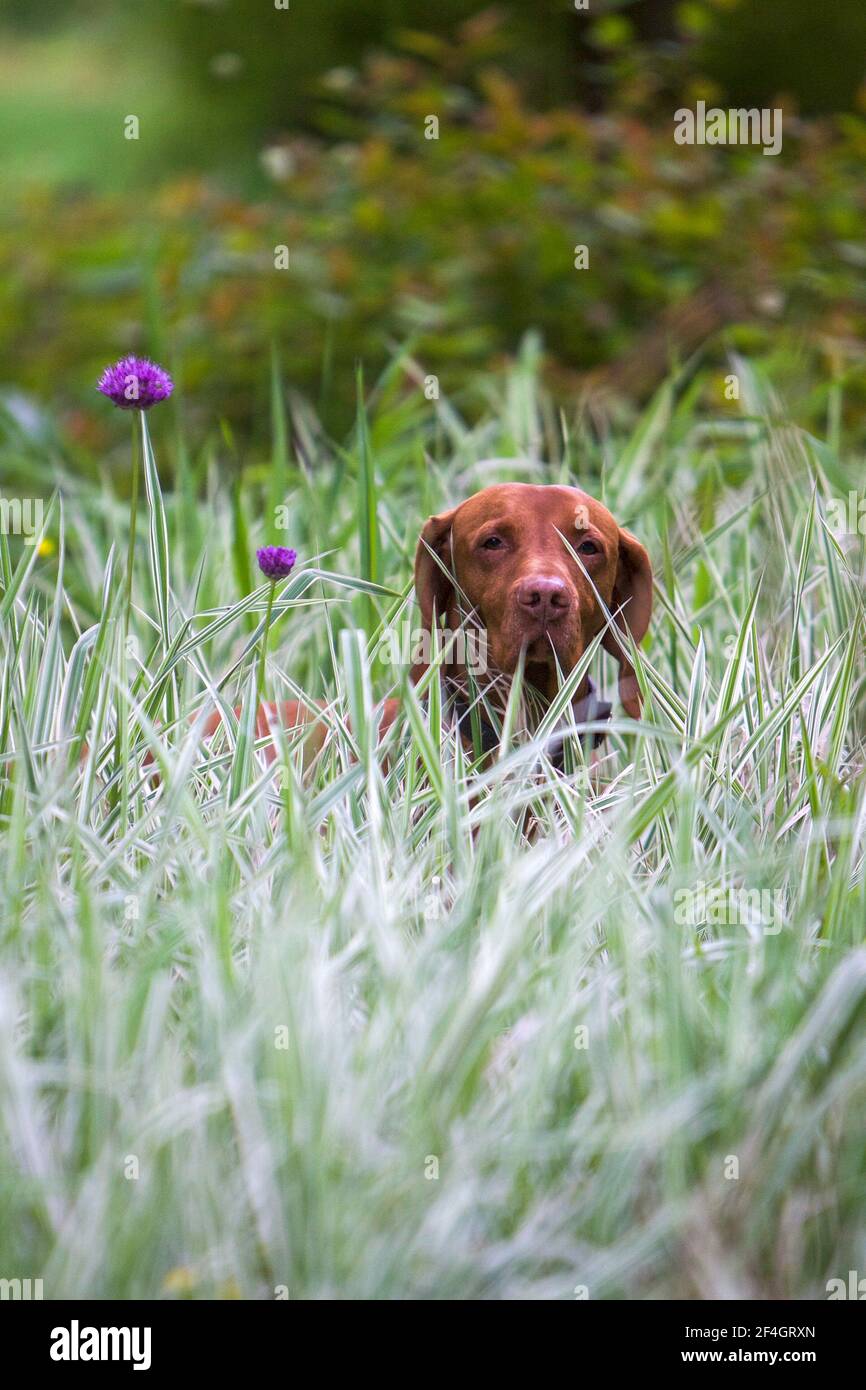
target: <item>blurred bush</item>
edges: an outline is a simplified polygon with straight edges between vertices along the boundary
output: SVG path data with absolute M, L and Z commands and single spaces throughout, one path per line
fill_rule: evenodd
M 811 0 L 786 0 L 782 7 L 757 0 L 717 0 L 708 8 L 703 4 L 685 3 L 678 7 L 683 28 L 691 27 L 699 46 L 694 61 L 718 86 L 726 104 L 767 106 L 781 97 L 805 116 L 852 110 L 866 93 L 864 62 L 866 47 L 866 9 L 861 0 L 838 0 L 820 7 Z
M 329 70 L 310 90 L 304 133 L 277 135 L 261 153 L 271 192 L 251 200 L 227 193 L 225 185 L 193 174 L 136 197 L 95 198 L 85 190 L 37 191 L 0 211 L 0 377 L 62 404 L 70 428 L 85 442 L 98 443 L 102 417 L 91 385 L 105 360 L 128 350 L 149 350 L 180 372 L 188 401 L 210 422 L 222 415 L 244 434 L 267 431 L 267 348 L 275 340 L 289 381 L 315 396 L 330 426 L 340 429 L 352 413 L 354 363 L 361 357 L 373 369 L 409 342 L 424 371 L 439 374 L 444 388 L 459 392 L 469 372 L 515 350 L 528 328 L 542 332 L 550 381 L 565 401 L 586 384 L 609 384 L 638 399 L 680 358 L 713 334 L 732 333 L 753 352 L 786 338 L 831 355 L 835 373 L 857 373 L 866 312 L 864 286 L 866 121 L 854 114 L 813 122 L 786 117 L 784 152 L 772 159 L 753 148 L 675 146 L 671 111 L 650 116 L 659 83 L 668 80 L 651 53 L 609 28 L 598 38 L 612 56 L 606 109 L 592 114 L 571 105 L 535 110 L 511 75 L 503 25 L 488 11 L 464 24 L 451 42 L 408 30 L 393 48 Z M 575 246 L 589 247 L 589 269 L 575 269 Z M 277 269 L 281 246 L 288 247 L 289 269 Z M 427 139 L 430 116 L 438 119 L 438 139 Z M 857 410 L 859 384 L 847 397 Z
M 217 99 L 213 117 L 229 138 L 240 128 L 252 137 L 262 137 L 284 128 L 308 128 L 311 123 L 311 98 L 318 78 L 327 70 L 353 67 L 372 49 L 411 44 L 418 54 L 436 60 L 452 41 L 456 27 L 472 35 L 473 50 L 492 60 L 504 60 L 532 106 L 545 107 L 572 100 L 591 100 L 596 83 L 604 81 L 600 64 L 606 46 L 595 41 L 596 15 L 577 12 L 571 0 L 534 0 L 531 6 L 513 3 L 480 7 L 476 0 L 440 0 L 433 6 L 426 0 L 331 0 L 313 5 L 310 0 L 290 0 L 290 8 L 277 9 L 273 0 L 156 0 L 162 34 L 170 39 L 181 69 L 200 94 L 215 95 L 215 75 L 233 76 L 230 102 Z M 665 8 L 658 0 L 641 0 L 636 8 L 648 16 Z M 593 0 L 599 16 L 621 0 Z M 629 34 L 632 22 L 621 20 Z
M 227 130 L 241 128 L 253 136 L 307 124 L 311 89 L 315 79 L 330 67 L 353 66 L 370 47 L 390 46 L 412 32 L 419 52 L 434 57 L 459 23 L 486 34 L 489 59 L 508 58 L 507 67 L 532 106 L 542 110 L 574 99 L 596 108 L 606 104 L 623 76 L 640 77 L 639 97 L 668 102 L 697 71 L 715 88 L 726 105 L 769 104 L 781 96 L 803 115 L 851 110 L 864 77 L 862 57 L 866 40 L 866 11 L 861 0 L 836 0 L 817 14 L 813 0 L 786 0 L 782 8 L 757 0 L 597 0 L 581 11 L 571 0 L 535 0 L 529 5 L 506 2 L 486 8 L 470 0 L 373 0 L 286 0 L 291 8 L 281 9 L 268 0 L 151 0 L 151 21 L 170 42 L 187 78 L 213 97 L 215 76 L 235 77 L 231 102 L 216 102 L 213 120 Z

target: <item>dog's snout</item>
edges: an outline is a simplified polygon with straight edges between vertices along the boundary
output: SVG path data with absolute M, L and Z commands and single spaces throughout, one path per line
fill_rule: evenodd
M 548 576 L 532 576 L 521 581 L 517 590 L 517 601 L 520 609 L 543 623 L 553 622 L 565 616 L 571 605 L 571 596 L 568 588 L 562 579 Z

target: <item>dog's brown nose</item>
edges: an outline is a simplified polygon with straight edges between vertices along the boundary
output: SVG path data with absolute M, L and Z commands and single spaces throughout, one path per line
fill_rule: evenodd
M 571 606 L 571 598 L 567 586 L 561 579 L 542 576 L 533 576 L 520 582 L 517 592 L 517 599 L 520 609 L 545 625 L 557 621 L 565 616 Z

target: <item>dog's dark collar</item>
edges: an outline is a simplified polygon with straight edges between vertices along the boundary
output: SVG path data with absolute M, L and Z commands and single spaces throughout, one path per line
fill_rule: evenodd
M 595 723 L 610 720 L 612 712 L 612 703 L 598 699 L 596 687 L 591 678 L 587 677 L 587 694 L 572 705 L 575 724 Z M 480 704 L 476 706 L 482 753 L 487 754 L 496 751 L 500 744 L 500 735 L 484 715 L 483 708 Z M 472 706 L 468 700 L 455 695 L 452 704 L 458 730 L 471 740 L 472 734 Z M 544 751 L 553 765 L 561 770 L 563 766 L 565 734 L 554 734 Z M 592 747 L 596 748 L 606 739 L 606 731 L 599 730 L 592 733 Z M 579 734 L 582 746 L 586 747 L 588 732 Z

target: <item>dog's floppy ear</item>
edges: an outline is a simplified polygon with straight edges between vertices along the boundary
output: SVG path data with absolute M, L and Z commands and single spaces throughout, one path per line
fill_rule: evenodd
M 420 534 L 415 559 L 415 590 L 424 629 L 430 631 L 432 627 L 434 610 L 438 618 L 446 611 L 453 586 L 443 570 L 450 571 L 452 566 L 451 543 L 451 526 L 457 507 L 445 512 L 428 518 Z M 426 664 L 417 664 L 412 669 L 411 676 L 413 681 L 419 679 L 427 668 Z
M 647 551 L 629 531 L 619 528 L 619 554 L 616 578 L 609 608 L 620 631 L 628 630 L 638 645 L 648 630 L 652 610 L 653 588 L 652 568 Z M 602 646 L 620 662 L 618 687 L 621 702 L 626 713 L 632 718 L 640 719 L 641 705 L 640 692 L 633 668 L 609 627 L 602 641 Z

